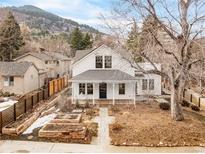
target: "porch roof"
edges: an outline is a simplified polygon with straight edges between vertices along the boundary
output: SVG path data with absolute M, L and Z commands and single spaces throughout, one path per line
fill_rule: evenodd
M 135 81 L 136 79 L 136 78 L 126 73 L 119 70 L 90 70 L 86 71 L 76 76 L 71 79 L 72 82 L 89 81 L 97 82 L 108 81 L 119 81 L 117 82 L 124 81 Z

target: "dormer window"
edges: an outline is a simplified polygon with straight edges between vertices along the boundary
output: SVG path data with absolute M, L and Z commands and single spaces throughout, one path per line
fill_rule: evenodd
M 103 68 L 103 57 L 101 56 L 96 56 L 96 68 Z
M 105 68 L 112 68 L 112 56 L 105 56 Z

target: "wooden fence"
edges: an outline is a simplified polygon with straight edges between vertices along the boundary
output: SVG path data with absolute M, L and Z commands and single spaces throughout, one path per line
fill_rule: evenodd
M 2 132 L 2 128 L 8 124 L 15 121 L 21 116 L 26 113 L 32 110 L 40 101 L 49 99 L 50 97 L 51 96 L 58 92 L 59 92 L 68 86 L 68 80 L 65 76 L 64 78 L 61 78 L 50 81 L 48 87 L 44 88 L 46 89 L 41 89 L 31 94 L 21 98 L 21 99 L 17 100 L 19 101 L 13 105 L 5 110 L 1 111 L 0 114 L 0 133 Z
M 185 100 L 190 102 L 198 106 L 199 107 L 203 106 L 204 108 L 205 106 L 205 97 L 200 95 L 200 94 L 197 93 L 192 90 L 188 89 L 187 88 L 184 92 L 184 98 Z

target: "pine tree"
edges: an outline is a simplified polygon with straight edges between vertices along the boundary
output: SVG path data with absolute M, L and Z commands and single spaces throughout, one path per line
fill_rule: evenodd
M 128 50 L 130 50 L 134 52 L 138 51 L 140 47 L 139 40 L 140 42 L 140 34 L 138 30 L 138 27 L 135 21 L 134 20 L 133 27 L 132 26 L 131 30 L 128 36 L 127 45 Z M 141 62 L 142 60 L 142 58 L 140 56 L 136 56 L 138 57 L 135 57 L 135 61 L 137 62 Z
M 74 50 L 80 50 L 84 49 L 83 40 L 83 35 L 79 28 L 78 27 L 76 28 L 75 29 L 71 34 L 71 48 Z
M 91 39 L 91 36 L 87 33 L 86 33 L 83 40 L 83 45 L 85 49 L 93 48 L 92 47 L 92 43 L 93 43 Z
M 139 44 L 139 37 L 140 39 L 138 29 L 136 22 L 134 21 L 133 27 L 132 27 L 130 32 L 128 36 L 127 45 L 128 49 L 131 50 L 136 50 L 138 48 Z
M 19 53 L 20 48 L 24 45 L 23 36 L 22 38 L 20 27 L 18 23 L 16 21 L 12 13 L 9 11 L 7 18 L 5 19 L 0 28 L 0 55 L 2 60 L 11 61 L 14 57 L 18 55 Z
M 152 37 L 157 35 L 157 30 L 158 32 L 159 27 L 156 22 L 151 16 L 147 16 L 143 22 L 142 31 L 141 30 L 140 45 L 140 49 L 143 50 L 143 49 L 147 43 L 148 41 L 150 45 L 154 45 L 155 43 L 155 39 Z

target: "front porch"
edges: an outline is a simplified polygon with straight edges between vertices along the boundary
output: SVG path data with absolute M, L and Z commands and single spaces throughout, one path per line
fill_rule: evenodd
M 135 101 L 136 89 L 135 91 L 137 79 L 136 78 L 124 72 L 117 70 L 89 70 L 87 71 L 82 73 L 72 78 L 71 83 L 72 81 L 72 102 L 75 103 L 79 100 L 92 100 L 92 104 L 96 104 L 96 100 L 107 100 L 112 101 L 113 106 L 116 102 L 116 100 L 132 100 L 135 105 Z

